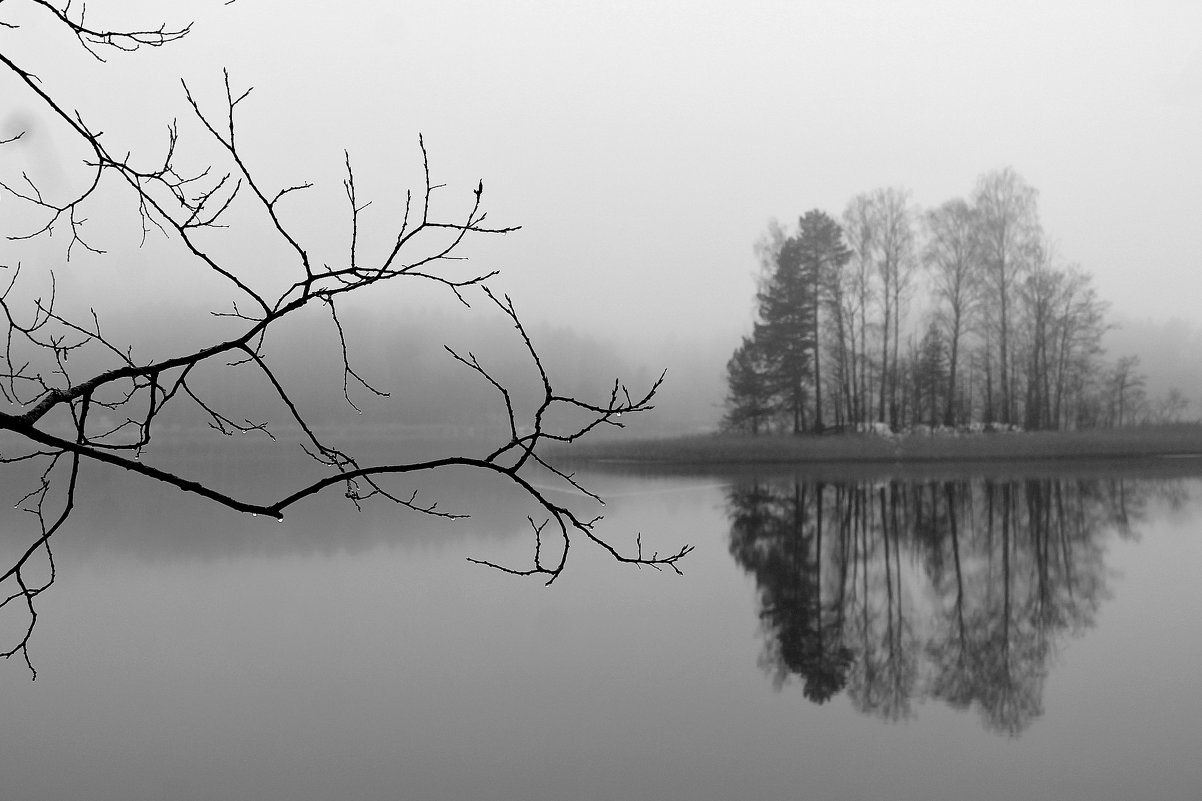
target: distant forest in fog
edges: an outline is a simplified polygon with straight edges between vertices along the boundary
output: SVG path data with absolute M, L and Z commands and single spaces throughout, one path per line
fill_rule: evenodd
M 447 354 L 444 345 L 473 354 L 503 382 L 508 382 L 517 405 L 535 402 L 540 383 L 536 371 L 513 326 L 481 304 L 469 309 L 458 307 L 349 308 L 343 317 L 351 368 L 384 397 L 349 379 L 345 392 L 363 414 L 356 417 L 344 394 L 341 355 L 329 319 L 298 320 L 267 338 L 262 352 L 283 384 L 294 392 L 299 406 L 315 425 L 347 425 L 350 410 L 355 428 L 400 428 L 407 434 L 489 436 L 507 428 L 504 404 L 496 390 Z M 628 429 L 602 428 L 598 436 L 620 432 L 650 436 L 713 430 L 721 413 L 723 347 L 719 339 L 704 347 L 672 340 L 650 343 L 637 354 L 623 353 L 616 342 L 595 337 L 564 326 L 531 324 L 529 332 L 557 391 L 589 399 L 606 400 L 618 378 L 633 392 L 645 392 L 665 368 L 669 374 L 652 413 L 624 421 Z M 144 306 L 131 299 L 121 311 L 100 319 L 105 331 L 116 340 L 130 343 L 135 362 L 185 351 L 231 322 L 192 307 L 166 305 Z M 233 418 L 272 424 L 273 430 L 286 431 L 294 422 L 280 415 L 270 387 L 253 369 L 235 367 L 192 376 L 197 385 L 219 399 L 219 410 Z M 206 417 L 181 403 L 163 420 L 181 428 L 203 426 Z M 77 370 L 111 367 L 83 363 L 105 356 L 96 352 L 72 358 L 71 365 Z
M 352 364 L 368 382 L 391 395 L 383 399 L 352 385 L 349 394 L 365 413 L 355 421 L 370 426 L 397 426 L 441 432 L 484 433 L 503 423 L 503 408 L 491 390 L 445 353 L 444 344 L 471 350 L 525 387 L 536 378 L 511 329 L 498 319 L 478 310 L 417 309 L 356 309 L 346 320 Z M 619 377 L 634 390 L 644 387 L 666 368 L 668 374 L 652 413 L 632 421 L 620 434 L 631 436 L 660 436 L 716 430 L 723 412 L 724 368 L 734 342 L 718 333 L 707 341 L 672 339 L 648 343 L 636 351 L 602 335 L 593 336 L 563 325 L 533 324 L 530 330 L 552 376 L 568 391 L 587 396 L 606 395 Z M 1114 327 L 1106 332 L 1103 343 L 1108 352 L 1141 355 L 1140 371 L 1147 376 L 1145 396 L 1152 399 L 1165 397 L 1172 388 L 1180 388 L 1190 400 L 1202 397 L 1202 366 L 1193 355 L 1202 352 L 1202 333 L 1181 320 L 1158 322 L 1117 317 Z M 303 389 L 297 396 L 322 421 L 346 423 L 347 404 L 342 392 L 340 361 L 329 338 L 312 332 L 302 339 L 293 333 L 282 339 L 268 340 L 266 352 L 287 379 Z M 105 326 L 134 345 L 134 357 L 176 351 L 201 334 L 183 321 L 196 317 L 196 310 L 160 306 L 122 315 Z M 266 387 L 254 380 L 241 380 L 236 372 L 220 378 L 225 410 L 253 417 L 254 408 L 267 408 Z M 202 424 L 201 416 L 174 420 L 183 427 Z M 1191 404 L 1184 419 L 1195 420 L 1197 406 Z M 620 433 L 617 429 L 598 432 L 601 436 Z M 732 318 L 747 311 L 732 308 Z
M 981 175 L 969 199 L 954 198 L 933 209 L 918 210 L 905 189 L 885 188 L 852 197 L 838 221 L 818 208 L 805 213 L 793 229 L 773 223 L 756 247 L 762 270 L 752 332 L 744 337 L 727 363 L 726 429 L 751 433 L 929 427 L 996 426 L 1007 429 L 1066 430 L 1181 421 L 1189 415 L 1190 399 L 1175 385 L 1152 398 L 1139 356 L 1129 352 L 1108 359 L 1109 304 L 1097 295 L 1089 272 L 1062 257 L 1040 223 L 1036 190 L 1010 167 Z

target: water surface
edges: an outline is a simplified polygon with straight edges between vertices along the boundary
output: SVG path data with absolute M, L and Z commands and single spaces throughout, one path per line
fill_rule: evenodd
M 601 531 L 616 541 L 667 550 L 692 542 L 683 576 L 617 565 L 595 548 L 574 547 L 566 573 L 551 588 L 469 564 L 468 556 L 523 566 L 534 548 L 521 497 L 466 475 L 445 476 L 428 487 L 478 507 L 470 521 L 431 521 L 373 506 L 357 514 L 328 497 L 282 523 L 248 519 L 120 477 L 92 486 L 72 528 L 56 540 L 57 582 L 43 597 L 31 653 L 40 674 L 34 683 L 18 660 L 0 661 L 0 766 L 5 798 L 174 799 L 574 798 L 1194 799 L 1201 784 L 1202 701 L 1195 667 L 1202 662 L 1196 573 L 1202 559 L 1200 480 L 1180 470 L 1170 477 L 1126 474 L 1061 475 L 1013 470 L 988 477 L 844 475 L 828 480 L 786 473 L 676 477 L 593 474 L 582 478 L 609 498 Z M 14 548 L 17 532 L 8 518 L 0 544 Z

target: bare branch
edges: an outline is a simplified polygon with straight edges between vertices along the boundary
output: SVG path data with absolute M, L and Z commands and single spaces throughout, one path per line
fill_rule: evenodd
M 180 28 L 168 29 L 164 23 L 156 29 L 136 30 L 116 30 L 92 27 L 85 24 L 86 4 L 81 3 L 79 15 L 75 16 L 71 13 L 71 0 L 61 9 L 47 0 L 31 0 L 36 4 L 46 9 L 74 33 L 82 46 L 99 61 L 105 61 L 100 54 L 100 48 L 111 48 L 124 52 L 133 52 L 144 46 L 158 47 L 180 40 L 191 31 L 191 23 Z
M 0 577 L 0 613 L 25 613 L 15 645 L 0 644 L 4 657 L 21 655 L 32 672 L 29 645 L 38 618 L 35 599 L 55 581 L 51 540 L 73 511 L 77 476 L 83 462 L 128 472 L 242 513 L 282 518 L 303 500 L 338 488 L 353 507 L 383 501 L 416 513 L 449 519 L 462 518 L 403 484 L 419 474 L 467 468 L 518 488 L 537 512 L 528 517 L 534 544 L 532 565 L 516 569 L 478 558 L 469 560 L 517 575 L 540 575 L 550 584 L 563 573 L 573 543 L 590 542 L 620 562 L 679 572 L 678 562 L 692 550 L 688 544 L 665 555 L 646 551 L 639 533 L 630 547 L 616 547 L 598 531 L 599 517 L 586 518 L 568 505 L 555 503 L 530 474 L 574 491 L 575 502 L 602 503 L 601 497 L 537 454 L 543 442 L 571 443 L 601 426 L 622 426 L 621 415 L 649 410 L 663 375 L 642 395 L 632 395 L 619 380 L 602 399 L 580 399 L 557 390 L 511 299 L 487 286 L 497 269 L 463 273 L 461 247 L 468 238 L 509 235 L 519 227 L 487 224 L 481 180 L 458 212 L 445 218 L 434 212 L 433 193 L 445 188 L 433 180 L 427 143 L 417 137 L 423 171 L 419 197 L 407 191 L 402 219 L 386 222 L 384 252 L 373 258 L 365 252 L 370 232 L 349 152 L 343 151 L 349 240 L 342 263 L 315 264 L 308 230 L 288 222 L 283 201 L 316 187 L 304 179 L 268 190 L 239 139 L 236 113 L 252 90 L 234 91 L 228 72 L 223 73 L 224 101 L 215 111 L 204 109 L 185 83 L 182 92 L 198 134 L 217 146 L 218 156 L 200 170 L 184 168 L 181 153 L 187 146 L 178 121 L 170 122 L 162 155 L 148 161 L 110 147 L 102 133 L 47 92 L 34 75 L 0 53 L 0 71 L 17 77 L 16 85 L 63 123 L 88 153 L 67 197 L 50 197 L 30 174 L 0 184 L 0 192 L 34 214 L 33 231 L 5 233 L 9 239 L 38 239 L 66 229 L 65 259 L 82 249 L 99 257 L 108 247 L 88 223 L 89 211 L 133 194 L 129 213 L 140 215 L 142 244 L 154 229 L 180 254 L 171 269 L 217 276 L 235 296 L 225 310 L 207 312 L 229 326 L 204 345 L 148 360 L 108 335 L 95 308 L 75 318 L 60 306 L 54 273 L 47 270 L 48 287 L 31 292 L 23 264 L 0 266 L 8 275 L 0 290 L 0 429 L 22 442 L 15 454 L 0 455 L 0 465 L 35 465 L 41 471 L 18 502 L 35 521 L 28 548 Z M 299 401 L 300 392 L 274 364 L 268 333 L 281 330 L 284 319 L 308 322 L 302 310 L 324 305 L 333 327 L 323 330 L 338 347 L 344 400 L 362 415 L 351 393 L 389 398 L 354 367 L 357 362 L 339 302 L 347 295 L 403 278 L 435 282 L 468 308 L 475 291 L 505 316 L 537 374 L 537 400 L 529 410 L 519 408 L 517 392 L 470 352 L 446 351 L 481 379 L 505 414 L 508 429 L 486 448 L 421 460 L 391 459 L 368 463 L 320 432 Z M 157 459 L 150 445 L 169 433 L 160 422 L 169 408 L 190 415 L 211 430 L 219 444 L 235 437 L 259 436 L 264 447 L 292 447 L 307 456 L 315 472 L 267 498 L 243 497 L 244 488 L 221 489 Z M 190 33 L 190 27 L 111 30 L 87 22 L 84 8 L 33 0 L 69 29 L 92 55 L 166 45 Z M 287 276 L 272 286 L 214 255 L 208 237 L 257 222 L 281 243 Z M 204 386 L 203 376 L 232 371 L 268 387 L 271 412 L 248 412 Z M 563 429 L 549 426 L 552 411 L 562 407 L 583 415 L 583 421 Z M 50 579 L 33 580 L 32 560 L 45 557 Z M 273 431 L 271 421 L 283 417 L 286 427 Z M 19 141 L 20 131 L 0 143 Z

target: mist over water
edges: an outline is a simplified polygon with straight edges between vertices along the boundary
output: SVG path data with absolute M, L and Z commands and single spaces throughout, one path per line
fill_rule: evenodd
M 467 520 L 427 516 L 338 487 L 286 507 L 285 520 L 246 516 L 86 458 L 69 495 L 70 453 L 93 445 L 197 481 L 237 501 L 268 503 L 345 466 L 325 442 L 371 464 L 490 453 L 571 422 L 533 415 L 552 391 L 595 403 L 645 392 L 667 370 L 652 411 L 594 433 L 654 436 L 713 432 L 722 416 L 728 358 L 753 325 L 766 265 L 756 255 L 765 226 L 884 187 L 914 200 L 913 214 L 970 191 L 973 177 L 1013 167 L 1037 192 L 1056 269 L 1079 261 L 1125 326 L 1100 341 L 1108 358 L 1140 355 L 1149 401 L 1177 388 L 1166 422 L 1194 420 L 1202 387 L 1193 317 L 1199 285 L 1194 176 L 1202 169 L 1199 9 L 1178 3 L 1092 9 L 860 4 L 420 4 L 124 3 L 86 13 L 98 30 L 134 25 L 134 38 L 84 32 L 81 5 L 16 2 L 0 6 L 0 285 L 9 324 L 1 409 L 16 437 L 0 436 L 0 564 L 36 557 L 0 584 L 0 653 L 32 634 L 0 667 L 0 794 L 5 799 L 262 799 L 1195 798 L 1202 781 L 1197 602 L 1202 475 L 1190 460 L 1139 473 L 1120 465 L 912 469 L 710 467 L 691 475 L 585 468 L 575 478 L 608 500 L 604 506 L 530 463 L 521 478 L 576 511 L 622 552 L 689 553 L 679 574 L 617 563 L 605 550 L 574 538 L 565 571 L 551 586 L 469 562 L 525 568 L 558 545 L 539 530 L 544 511 L 516 485 L 457 468 L 380 479 L 378 487 Z M 882 334 L 880 422 L 889 351 L 928 328 L 929 280 L 906 298 L 862 284 L 859 346 Z M 161 369 L 153 363 L 233 341 L 298 294 L 313 301 L 240 350 Z M 29 549 L 55 509 L 72 497 L 77 508 L 44 548 Z M 488 236 L 429 261 L 488 212 Z M 89 390 L 87 379 L 124 364 L 138 375 Z M 392 261 L 415 224 L 417 253 Z M 92 196 L 95 161 L 115 158 Z
M 524 502 L 471 476 L 442 476 L 422 488 L 473 505 L 471 521 L 431 521 L 380 506 L 348 513 L 335 498 L 298 510 L 282 524 L 204 510 L 120 479 L 84 491 L 88 508 L 55 545 L 58 579 L 45 595 L 31 652 L 40 674 L 32 684 L 19 663 L 0 663 L 6 710 L 0 756 L 8 797 L 164 798 L 715 798 L 747 797 L 1042 798 L 1187 798 L 1202 779 L 1191 752 L 1202 716 L 1190 671 L 1202 649 L 1192 618 L 1202 480 L 1185 468 L 1155 479 L 1121 472 L 1057 477 L 1014 469 L 991 477 L 853 475 L 824 480 L 788 473 L 682 477 L 584 473 L 579 479 L 608 497 L 602 532 L 623 545 L 641 531 L 645 548 L 696 544 L 681 576 L 622 567 L 596 549 L 576 544 L 564 575 L 550 588 L 467 563 L 465 556 L 524 565 L 532 547 Z M 263 461 L 221 467 L 253 492 Z

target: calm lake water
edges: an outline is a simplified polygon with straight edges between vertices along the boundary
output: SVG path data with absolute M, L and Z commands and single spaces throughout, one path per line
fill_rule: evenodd
M 417 519 L 377 505 L 357 514 L 331 495 L 285 521 L 249 520 L 122 477 L 97 476 L 73 525 L 56 540 L 57 582 L 41 599 L 31 654 L 39 673 L 34 683 L 19 658 L 0 662 L 0 794 L 6 799 L 1008 799 L 1196 799 L 1202 784 L 1202 630 L 1197 621 L 1202 545 L 1202 480 L 1186 471 L 1063 475 L 1016 470 L 988 477 L 753 474 L 688 476 L 581 475 L 609 499 L 601 530 L 616 541 L 668 550 L 692 542 L 683 576 L 617 565 L 593 547 L 574 547 L 565 575 L 550 588 L 468 563 L 469 556 L 524 566 L 534 548 L 521 498 L 457 474 L 434 481 L 452 511 L 468 497 L 477 516 L 457 523 Z M 6 516 L 0 542 L 9 554 L 22 536 Z M 258 481 L 254 463 L 230 467 L 232 481 Z

